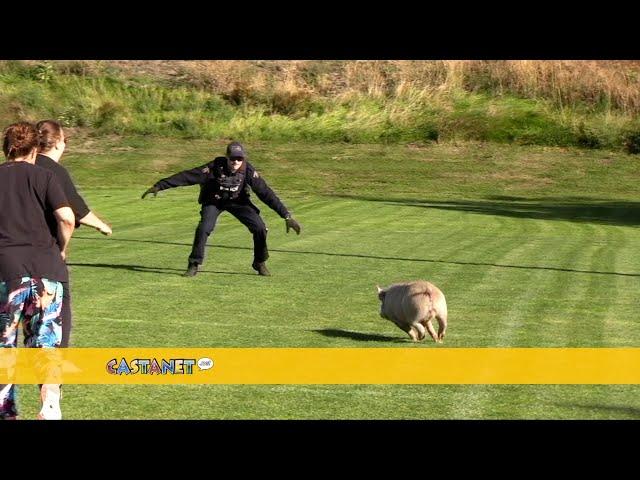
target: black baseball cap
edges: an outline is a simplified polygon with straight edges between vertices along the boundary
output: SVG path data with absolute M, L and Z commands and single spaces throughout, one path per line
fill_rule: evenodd
M 227 146 L 226 155 L 229 158 L 239 157 L 246 158 L 246 153 L 244 148 L 242 144 L 238 142 L 232 142 Z

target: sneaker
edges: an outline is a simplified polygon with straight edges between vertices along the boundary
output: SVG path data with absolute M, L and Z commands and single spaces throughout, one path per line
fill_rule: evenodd
M 260 263 L 255 262 L 252 264 L 252 268 L 257 271 L 259 275 L 264 276 L 271 276 L 271 275 L 264 262 L 260 262 Z
M 41 410 L 36 417 L 40 420 L 62 420 L 62 415 L 60 405 L 60 394 L 59 389 L 43 387 L 41 392 L 42 406 Z
M 187 271 L 181 276 L 186 277 L 192 277 L 196 275 L 198 271 L 198 265 L 193 263 L 189 263 Z

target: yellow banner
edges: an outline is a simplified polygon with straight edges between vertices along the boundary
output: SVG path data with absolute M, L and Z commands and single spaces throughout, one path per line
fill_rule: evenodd
M 76 384 L 640 384 L 640 348 L 435 348 L 140 348 L 0 349 L 0 383 L 30 384 L 53 383 Z

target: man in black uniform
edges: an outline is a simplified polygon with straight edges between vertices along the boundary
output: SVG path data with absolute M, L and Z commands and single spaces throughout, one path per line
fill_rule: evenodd
M 299 235 L 302 228 L 292 217 L 288 210 L 247 159 L 244 147 L 239 142 L 233 142 L 228 145 L 225 157 L 218 157 L 205 165 L 181 172 L 157 182 L 142 195 L 143 200 L 148 194 L 156 195 L 158 191 L 181 186 L 199 184 L 201 189 L 198 201 L 201 205 L 201 219 L 197 227 L 191 253 L 188 262 L 188 269 L 183 276 L 194 276 L 203 262 L 206 243 L 215 226 L 218 217 L 222 211 L 228 211 L 247 227 L 253 235 L 254 245 L 254 259 L 251 267 L 260 275 L 269 276 L 265 263 L 269 256 L 266 241 L 267 229 L 259 214 L 259 210 L 250 200 L 250 190 L 254 191 L 259 198 L 285 220 L 287 234 L 291 228 Z

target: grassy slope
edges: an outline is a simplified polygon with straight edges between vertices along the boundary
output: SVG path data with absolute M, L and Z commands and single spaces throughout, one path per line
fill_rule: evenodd
M 504 90 L 502 80 L 490 88 L 482 71 L 469 71 L 467 81 L 461 83 L 462 77 L 446 75 L 432 84 L 412 83 L 409 79 L 431 78 L 419 69 L 410 74 L 411 69 L 382 89 L 375 85 L 376 74 L 364 70 L 354 76 L 341 72 L 331 84 L 344 84 L 342 93 L 329 94 L 313 82 L 309 85 L 298 75 L 299 85 L 285 81 L 275 71 L 259 67 L 253 74 L 217 64 L 219 71 L 203 84 L 197 81 L 197 71 L 169 81 L 165 75 L 174 68 L 167 65 L 154 65 L 155 72 L 143 74 L 129 68 L 119 71 L 104 64 L 90 73 L 77 68 L 64 68 L 65 62 L 24 63 L 0 61 L 0 123 L 7 125 L 19 119 L 35 121 L 45 118 L 54 118 L 71 127 L 98 134 L 149 135 L 196 139 L 234 138 L 249 141 L 395 143 L 468 140 L 533 145 L 576 146 L 634 151 L 640 151 L 640 124 L 636 114 L 637 90 L 630 78 L 636 75 L 630 65 L 605 68 L 596 76 L 589 70 L 564 80 L 563 87 L 535 95 L 524 85 Z M 540 81 L 546 77 L 534 68 L 519 81 Z M 568 74 L 581 62 L 562 67 L 542 62 L 540 68 L 558 68 Z M 364 64 L 351 62 L 346 70 L 365 68 Z M 627 106 L 612 107 L 613 96 Z M 243 82 L 252 78 L 258 83 L 251 88 Z M 262 87 L 255 74 L 264 80 Z M 555 98 L 557 93 L 570 98 Z
M 251 269 L 251 237 L 233 218 L 223 215 L 212 239 L 203 272 L 193 279 L 182 278 L 198 214 L 197 187 L 170 190 L 143 202 L 138 196 L 154 181 L 180 169 L 198 165 L 224 150 L 222 143 L 115 137 L 72 144 L 65 161 L 92 208 L 111 222 L 115 233 L 110 239 L 84 227 L 75 233 L 70 256 L 74 292 L 76 327 L 73 338 L 75 346 L 360 347 L 439 348 L 432 343 L 412 344 L 403 332 L 378 317 L 375 285 L 426 277 L 444 289 L 450 307 L 450 327 L 445 347 L 636 347 L 640 341 L 637 317 L 640 204 L 635 196 L 640 177 L 636 158 L 618 153 L 462 143 L 422 148 L 370 145 L 249 144 L 255 164 L 304 226 L 302 236 L 285 235 L 283 221 L 257 200 L 270 227 L 271 278 L 257 277 Z M 296 386 L 65 386 L 64 411 L 67 418 L 639 418 L 640 409 L 637 386 Z M 26 417 L 36 415 L 34 389 L 27 388 L 23 398 Z

